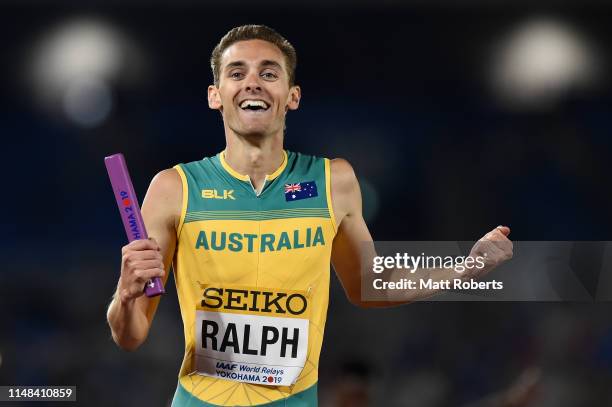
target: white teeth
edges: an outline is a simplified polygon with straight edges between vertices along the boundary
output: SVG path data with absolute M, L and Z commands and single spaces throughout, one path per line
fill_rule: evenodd
M 261 100 L 245 100 L 240 104 L 240 108 L 255 107 L 260 107 L 265 109 L 269 108 L 268 107 L 267 103 Z

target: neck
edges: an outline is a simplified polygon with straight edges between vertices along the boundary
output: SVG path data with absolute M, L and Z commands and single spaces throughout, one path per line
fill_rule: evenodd
M 265 180 L 266 175 L 271 174 L 281 166 L 284 158 L 283 149 L 283 138 L 282 134 L 269 137 L 246 137 L 227 133 L 226 140 L 225 159 L 229 166 L 241 174 L 248 175 L 255 189 L 260 192 Z

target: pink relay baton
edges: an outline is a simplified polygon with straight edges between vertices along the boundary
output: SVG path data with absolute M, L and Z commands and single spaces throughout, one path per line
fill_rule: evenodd
M 104 158 L 105 164 L 127 236 L 129 242 L 142 239 L 147 239 L 148 237 L 142 217 L 138 202 L 123 154 L 119 153 Z M 144 291 L 147 297 L 154 297 L 165 293 L 162 281 L 158 276 L 146 283 Z

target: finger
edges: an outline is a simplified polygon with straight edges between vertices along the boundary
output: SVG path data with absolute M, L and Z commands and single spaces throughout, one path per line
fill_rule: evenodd
M 165 275 L 165 271 L 161 268 L 149 268 L 151 269 L 141 270 L 138 274 L 140 279 L 145 282 L 153 278 L 158 277 L 162 277 Z
M 508 239 L 504 239 L 506 240 L 491 240 L 491 243 L 501 250 L 506 253 L 512 253 L 513 249 L 513 242 Z
M 143 239 L 135 240 L 124 246 L 123 247 L 123 252 L 132 250 L 136 251 L 145 250 L 152 250 L 159 251 L 159 246 L 156 241 L 152 239 Z
M 500 231 L 504 236 L 508 236 L 510 234 L 511 230 L 508 226 L 503 226 L 501 225 L 496 228 L 496 229 Z
M 472 257 L 477 258 L 479 257 L 482 258 L 486 265 L 489 265 L 496 260 L 493 260 L 496 258 L 498 249 L 489 241 L 479 241 L 473 248 L 470 254 Z M 473 272 L 479 272 L 477 269 Z
M 488 264 L 492 263 L 496 263 L 504 254 L 505 253 L 492 243 L 491 242 L 483 253 L 483 255 L 486 259 L 486 263 Z
M 483 238 L 483 240 L 494 241 L 509 241 L 509 240 L 501 231 L 496 228 L 486 234 Z
M 142 268 L 142 262 L 152 261 L 163 265 L 163 258 L 159 252 L 148 250 L 149 251 L 137 252 L 130 252 L 122 256 L 122 269 L 131 270 L 139 268 Z
M 490 248 L 494 246 L 493 241 L 494 241 L 491 235 L 487 234 L 482 238 L 478 241 L 476 243 L 473 248 L 473 250 L 474 250 L 482 254 L 482 253 L 490 250 Z
M 496 245 L 492 242 L 491 243 L 490 251 L 487 252 L 486 261 L 487 264 L 496 267 L 506 261 L 510 260 L 513 256 L 512 250 L 506 250 L 506 248 L 501 248 Z
M 499 249 L 493 242 L 494 241 L 489 239 L 485 237 L 476 243 L 472 250 L 472 253 L 486 258 L 490 258 L 498 253 Z
M 161 261 L 157 260 L 140 260 L 142 261 L 137 261 L 131 264 L 133 270 L 137 271 L 155 268 L 159 268 L 164 269 L 163 264 Z
M 498 229 L 499 227 L 488 233 L 485 237 L 485 240 L 489 241 L 497 247 L 503 251 L 507 253 L 513 253 L 513 242 L 505 235 L 504 235 L 502 231 Z
M 163 260 L 163 257 L 160 252 L 153 250 L 143 250 L 141 251 L 131 251 L 126 254 L 127 260 L 131 263 L 138 261 L 145 260 Z

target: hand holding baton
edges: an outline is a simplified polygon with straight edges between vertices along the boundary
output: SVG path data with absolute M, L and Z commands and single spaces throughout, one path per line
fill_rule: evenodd
M 109 177 L 123 223 L 129 242 L 141 239 L 147 239 L 148 237 L 140 210 L 138 202 L 123 154 L 119 153 L 104 158 L 104 161 Z M 161 278 L 156 277 L 146 283 L 144 291 L 147 297 L 154 297 L 165 293 Z

